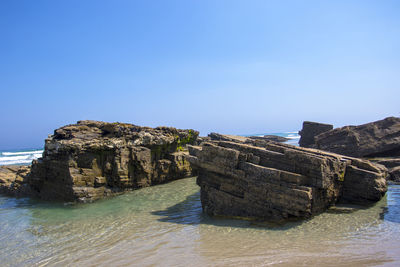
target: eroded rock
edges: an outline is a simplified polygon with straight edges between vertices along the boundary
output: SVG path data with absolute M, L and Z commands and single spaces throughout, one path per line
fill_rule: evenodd
M 369 202 L 378 201 L 387 190 L 386 179 L 387 172 L 385 167 L 381 165 L 376 165 L 368 161 L 344 156 L 313 149 L 301 148 L 281 143 L 267 142 L 262 146 L 247 143 L 241 138 L 212 134 L 210 142 L 205 142 L 200 146 L 189 146 L 189 154 L 188 159 L 198 170 L 197 182 L 201 189 L 201 199 L 203 210 L 210 215 L 252 217 L 270 220 L 278 220 L 293 217 L 306 218 L 325 210 L 339 201 L 356 202 Z
M 388 170 L 389 175 L 388 176 L 388 180 L 389 180 L 396 183 L 400 183 L 400 157 L 388 157 L 384 158 L 375 158 L 369 159 L 374 162 L 385 166 Z
M 298 132 L 301 137 L 299 141 L 299 146 L 304 147 L 315 148 L 316 146 L 315 141 L 315 137 L 320 134 L 329 131 L 333 129 L 333 125 L 321 123 L 316 122 L 304 121 L 303 126 L 301 131 Z
M 264 146 L 268 143 L 272 141 L 277 142 L 285 142 L 289 140 L 289 139 L 284 137 L 272 135 L 258 136 L 247 136 L 227 135 L 216 133 L 210 133 L 207 140 L 205 139 L 204 141 L 216 140 L 223 141 L 229 141 L 257 146 L 263 147 Z
M 42 158 L 33 161 L 28 183 L 37 196 L 44 199 L 57 199 L 65 201 L 90 201 L 134 189 L 158 184 L 177 179 L 192 176 L 192 170 L 189 163 L 186 159 L 186 144 L 194 144 L 198 135 L 198 131 L 190 130 L 183 130 L 167 127 L 148 128 L 124 123 L 108 123 L 96 121 L 80 121 L 76 124 L 68 125 L 55 130 L 54 134 L 45 140 L 45 149 Z
M 320 134 L 315 137 L 316 148 L 323 150 L 350 156 L 357 157 L 400 156 L 400 118 L 394 117 L 388 117 L 388 118 L 381 120 L 357 126 L 347 126 L 331 130 Z

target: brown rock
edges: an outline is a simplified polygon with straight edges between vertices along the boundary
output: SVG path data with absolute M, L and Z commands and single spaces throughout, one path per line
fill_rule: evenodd
M 358 126 L 347 126 L 319 134 L 315 138 L 316 147 L 323 150 L 350 156 L 357 157 L 397 156 L 400 156 L 400 118 L 392 117 L 388 117 L 388 118 L 378 121 L 365 124 Z
M 210 132 L 208 141 L 229 141 L 257 146 L 263 147 L 267 144 L 272 141 L 277 142 L 285 142 L 289 140 L 289 139 L 284 137 L 272 135 L 258 136 L 249 136 L 247 137 L 243 136 L 231 135 L 227 135 L 215 133 L 211 133 Z
M 220 140 L 206 142 L 199 146 L 189 146 L 189 160 L 198 171 L 197 182 L 201 189 L 201 200 L 204 211 L 211 215 L 250 217 L 272 220 L 286 219 L 292 217 L 306 218 L 323 211 L 338 201 L 359 202 L 371 202 L 379 200 L 387 190 L 385 178 L 387 174 L 385 167 L 373 164 L 367 161 L 312 149 L 301 148 L 285 144 L 269 142 L 263 147 L 247 144 L 242 140 L 235 142 L 234 138 L 220 135 Z
M 390 176 L 389 180 L 394 181 L 392 182 L 400 183 L 400 166 L 396 166 L 398 167 L 395 167 L 389 170 L 389 174 Z
M 396 183 L 400 183 L 400 157 L 389 157 L 385 158 L 371 158 L 370 160 L 378 164 L 380 164 L 386 167 L 388 170 L 389 175 L 388 175 L 387 179 L 391 181 Z
M 45 142 L 45 148 L 43 158 L 33 161 L 31 173 L 28 180 L 30 186 L 37 196 L 44 199 L 57 199 L 65 201 L 90 201 L 125 191 L 161 183 L 177 179 L 192 176 L 192 170 L 186 158 L 186 144 L 194 144 L 199 133 L 192 130 L 182 130 L 165 127 L 152 128 L 123 123 L 108 123 L 96 121 L 80 121 L 76 124 L 68 125 L 57 129 Z
M 0 166 L 0 193 L 16 196 L 20 196 L 29 195 L 30 192 L 29 187 L 27 184 L 27 180 L 30 170 L 30 166 L 10 165 L 6 166 Z
M 286 142 L 290 140 L 290 139 L 285 137 L 274 135 L 265 135 L 261 137 L 256 136 L 252 136 L 249 138 L 256 139 L 261 139 L 270 141 L 279 142 Z
M 316 147 L 315 140 L 315 136 L 316 136 L 324 132 L 325 132 L 329 131 L 333 129 L 333 125 L 314 122 L 307 121 L 303 121 L 303 126 L 301 131 L 298 132 L 301 137 L 299 141 L 299 146 L 304 147 L 314 148 Z

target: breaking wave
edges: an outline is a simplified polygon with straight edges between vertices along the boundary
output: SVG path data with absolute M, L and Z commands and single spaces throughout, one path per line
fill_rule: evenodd
M 0 165 L 26 165 L 31 164 L 32 160 L 40 158 L 42 156 L 43 150 L 30 150 L 28 151 L 24 151 L 12 152 L 6 151 L 8 152 L 0 152 Z

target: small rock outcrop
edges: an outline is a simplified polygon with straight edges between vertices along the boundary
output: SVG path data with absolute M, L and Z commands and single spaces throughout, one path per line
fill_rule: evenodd
M 30 166 L 8 165 L 10 166 L 0 166 L 0 193 L 16 196 L 26 196 L 30 194 L 30 189 L 27 184 L 27 180 L 30 172 Z
M 315 137 L 320 134 L 329 131 L 333 129 L 333 125 L 329 124 L 320 123 L 307 121 L 303 121 L 303 126 L 301 131 L 298 132 L 301 137 L 299 141 L 299 146 L 304 147 L 315 148 L 316 146 L 315 141 Z
M 378 201 L 385 193 L 387 189 L 386 179 L 387 171 L 383 165 L 376 165 L 368 161 L 312 149 L 303 148 L 269 141 L 262 145 L 246 144 L 247 138 L 210 134 L 211 141 L 205 142 L 200 146 L 189 146 L 189 154 L 188 159 L 197 170 L 198 174 L 197 182 L 201 189 L 201 199 L 203 210 L 210 215 L 249 217 L 271 220 L 287 219 L 291 217 L 306 218 L 325 210 L 339 201 L 363 203 Z
M 76 124 L 68 125 L 55 130 L 54 134 L 45 140 L 45 149 L 42 158 L 33 161 L 27 182 L 33 193 L 43 199 L 56 199 L 64 201 L 90 201 L 133 189 L 154 185 L 181 178 L 192 176 L 192 170 L 189 163 L 186 159 L 186 144 L 194 144 L 199 132 L 192 130 L 183 130 L 167 127 L 148 128 L 124 123 L 108 123 L 96 121 L 80 121 Z
M 255 139 L 259 138 L 270 141 L 279 142 L 283 142 L 281 143 L 289 141 L 290 139 L 285 137 L 274 135 L 265 135 L 261 137 L 253 136 L 255 137 L 249 137 Z
M 396 183 L 400 183 L 400 157 L 389 157 L 385 158 L 375 158 L 369 159 L 374 162 L 385 166 L 388 170 L 388 180 L 389 180 Z
M 208 139 L 204 139 L 204 141 L 216 140 L 223 141 L 229 141 L 257 146 L 264 146 L 270 142 L 270 141 L 279 142 L 285 142 L 289 140 L 289 139 L 284 137 L 272 135 L 258 136 L 247 136 L 227 135 L 215 133 L 210 133 L 208 137 Z
M 322 133 L 315 137 L 315 142 L 318 149 L 355 157 L 400 156 L 400 118 L 394 117 L 390 117 L 377 121 L 357 126 L 346 126 Z

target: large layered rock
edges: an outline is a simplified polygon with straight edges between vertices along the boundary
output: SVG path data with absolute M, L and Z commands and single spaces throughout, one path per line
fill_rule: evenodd
M 307 121 L 303 121 L 303 126 L 301 131 L 298 132 L 301 137 L 299 141 L 299 146 L 304 147 L 315 148 L 315 137 L 321 133 L 329 131 L 333 129 L 333 125 Z
M 268 142 L 261 146 L 249 145 L 241 137 L 219 136 L 212 134 L 210 142 L 205 142 L 200 146 L 189 146 L 189 154 L 188 159 L 198 170 L 197 182 L 201 189 L 201 200 L 204 211 L 211 215 L 250 217 L 272 220 L 286 219 L 292 217 L 305 218 L 323 211 L 339 201 L 356 202 L 368 202 L 379 201 L 386 191 L 386 168 L 381 165 L 375 165 L 367 161 L 312 149 L 303 148 L 272 142 Z
M 45 149 L 42 158 L 33 161 L 28 181 L 29 186 L 36 195 L 44 199 L 57 199 L 65 201 L 89 201 L 133 189 L 158 184 L 177 179 L 192 176 L 191 167 L 185 156 L 185 150 L 186 144 L 194 144 L 198 135 L 198 131 L 190 130 L 181 130 L 165 127 L 151 128 L 122 123 L 108 123 L 96 121 L 79 121 L 78 123 L 59 128 L 45 142 Z
M 323 150 L 350 156 L 357 157 L 395 156 L 400 156 L 400 118 L 394 117 L 387 117 L 389 118 L 357 126 L 346 126 L 341 128 L 337 128 L 320 134 L 315 137 L 316 148 Z

